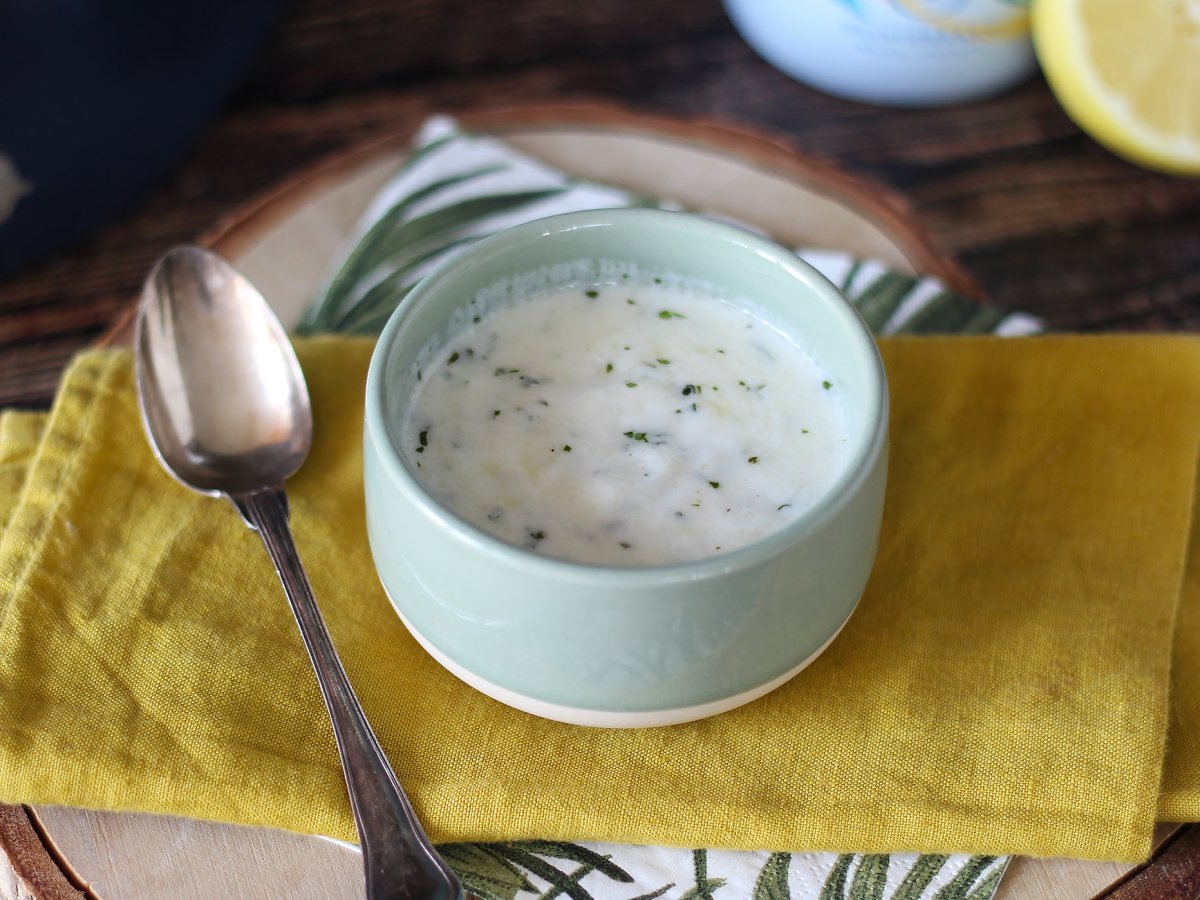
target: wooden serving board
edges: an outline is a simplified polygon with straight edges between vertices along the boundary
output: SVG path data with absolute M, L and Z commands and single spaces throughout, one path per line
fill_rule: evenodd
M 935 275 L 960 293 L 983 300 L 981 290 L 953 259 L 939 250 L 901 197 L 769 138 L 719 123 L 677 120 L 598 105 L 545 105 L 479 111 L 458 116 L 464 127 L 500 137 L 520 149 L 576 175 L 614 184 L 754 225 L 784 244 L 845 250 L 907 272 Z M 361 862 L 356 849 L 316 837 L 145 814 L 97 812 L 60 807 L 0 807 L 0 898 L 147 900 L 154 898 L 361 898 Z M 256 283 L 287 325 L 296 321 L 372 196 L 402 161 L 419 122 L 399 123 L 394 134 L 331 159 L 288 180 L 226 216 L 198 240 L 230 258 Z M 1090 897 L 1101 892 L 1114 897 L 1155 896 L 1138 892 L 1137 878 L 1115 887 L 1113 883 L 1130 875 L 1128 865 L 1015 859 L 997 896 L 1005 899 Z M 1162 829 L 1164 859 L 1200 857 L 1196 831 Z M 133 305 L 100 342 L 116 346 L 129 341 Z

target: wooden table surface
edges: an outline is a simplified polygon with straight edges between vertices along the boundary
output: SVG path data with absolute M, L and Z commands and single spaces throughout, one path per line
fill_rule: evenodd
M 90 341 L 128 304 L 155 255 L 176 242 L 191 239 L 222 215 L 291 171 L 428 111 L 553 99 L 595 97 L 653 112 L 718 119 L 759 129 L 892 187 L 906 196 L 946 250 L 958 257 L 997 305 L 1036 312 L 1057 329 L 1200 329 L 1200 183 L 1156 174 L 1126 164 L 1093 143 L 1065 116 L 1040 77 L 993 99 L 940 110 L 879 109 L 828 97 L 790 80 L 761 61 L 736 35 L 717 0 L 612 0 L 584 5 L 538 0 L 297 0 L 287 11 L 247 75 L 242 90 L 167 181 L 131 213 L 82 245 L 0 281 L 0 405 L 46 405 L 67 358 Z
M 790 80 L 761 61 L 736 35 L 717 0 L 613 0 L 585 5 L 542 0 L 299 0 L 290 5 L 243 81 L 243 87 L 162 186 L 94 238 L 0 281 L 0 406 L 45 407 L 70 356 L 96 338 L 129 305 L 153 259 L 172 244 L 189 240 L 280 179 L 328 155 L 433 112 L 552 100 L 599 99 L 646 112 L 723 121 L 758 131 L 890 187 L 906 199 L 943 249 L 957 258 L 995 304 L 1038 314 L 1055 330 L 1200 330 L 1200 180 L 1183 180 L 1136 168 L 1097 146 L 1065 116 L 1040 76 L 994 99 L 930 111 L 876 108 L 826 96 Z M 1200 844 L 1193 836 L 1173 848 L 1195 878 Z M 1113 896 L 1161 896 L 1132 882 Z

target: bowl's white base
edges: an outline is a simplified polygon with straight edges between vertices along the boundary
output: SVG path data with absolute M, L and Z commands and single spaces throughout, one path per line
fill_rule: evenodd
M 575 707 L 549 702 L 513 691 L 481 677 L 446 656 L 428 641 L 405 617 L 393 601 L 393 605 L 405 626 L 422 647 L 441 665 L 462 681 L 484 694 L 504 704 L 540 717 L 576 725 L 605 728 L 641 728 L 673 725 L 714 716 L 753 701 L 777 688 L 795 676 L 824 652 L 840 633 L 848 617 L 821 647 L 795 667 L 759 686 L 735 695 L 691 706 L 659 710 L 619 711 Z

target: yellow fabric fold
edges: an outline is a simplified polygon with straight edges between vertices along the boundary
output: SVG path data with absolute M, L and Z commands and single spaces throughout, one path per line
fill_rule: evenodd
M 42 413 L 6 410 L 0 413 L 0 533 L 2 533 L 18 503 L 26 481 L 26 476 L 44 428 L 46 415 Z
M 1176 625 L 1171 673 L 1170 716 L 1165 767 L 1158 809 L 1158 820 L 1169 822 L 1200 822 L 1200 522 L 1195 511 L 1200 509 L 1200 485 L 1195 495 L 1192 529 Z
M 1173 638 L 1197 645 L 1198 574 L 1190 571 L 1178 636 L 1173 631 L 1188 544 L 1200 419 L 1200 342 L 1186 337 L 885 338 L 892 399 L 891 468 L 880 555 L 860 608 L 830 650 L 786 686 L 739 710 L 694 724 L 635 732 L 585 729 L 535 719 L 474 693 L 435 664 L 406 633 L 377 583 L 365 537 L 361 488 L 362 393 L 370 343 L 322 338 L 299 345 L 313 397 L 317 439 L 308 462 L 289 484 L 297 543 L 352 681 L 417 811 L 436 841 L 541 838 L 777 850 L 984 852 L 1133 860 L 1147 855 L 1155 815 L 1200 815 L 1198 747 L 1195 656 L 1176 646 L 1169 768 L 1163 781 Z M 329 726 L 294 625 L 265 553 L 228 504 L 186 492 L 161 472 L 141 435 L 127 354 L 93 351 L 73 363 L 48 419 L 22 423 L 26 441 L 0 486 L 18 492 L 0 546 L 0 800 L 170 813 L 353 837 Z M 0 474 L 13 425 L 0 431 Z

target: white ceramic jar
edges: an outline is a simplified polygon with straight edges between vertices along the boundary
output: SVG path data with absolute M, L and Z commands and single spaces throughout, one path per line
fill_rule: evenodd
M 1029 34 L 1029 0 L 725 0 L 726 12 L 744 39 L 768 62 L 790 76 L 825 92 L 860 101 L 893 106 L 936 106 L 971 100 L 1001 91 L 1030 75 L 1037 65 Z

